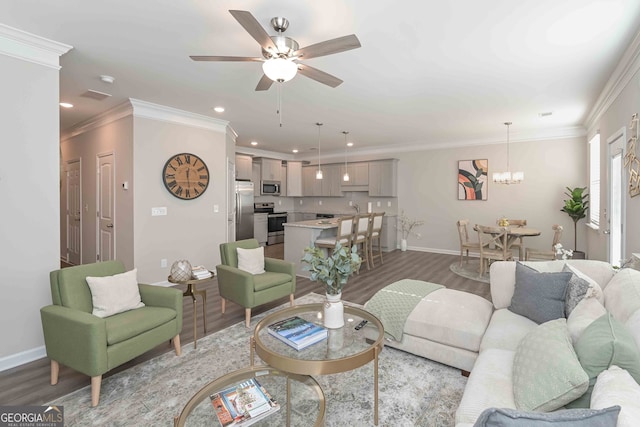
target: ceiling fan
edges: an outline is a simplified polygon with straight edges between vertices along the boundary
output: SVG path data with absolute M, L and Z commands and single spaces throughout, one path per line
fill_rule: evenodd
M 320 70 L 299 62 L 302 59 L 308 59 L 337 53 L 361 47 L 359 40 L 354 34 L 329 40 L 301 48 L 294 39 L 281 35 L 289 27 L 289 21 L 285 18 L 278 17 L 271 19 L 271 25 L 278 35 L 271 37 L 250 12 L 238 10 L 229 10 L 231 14 L 242 26 L 260 45 L 262 49 L 262 57 L 210 56 L 189 56 L 193 61 L 228 61 L 251 62 L 263 62 L 263 76 L 254 90 L 259 91 L 269 90 L 273 82 L 285 82 L 292 79 L 298 72 L 307 77 L 334 88 L 343 83 L 341 79 Z

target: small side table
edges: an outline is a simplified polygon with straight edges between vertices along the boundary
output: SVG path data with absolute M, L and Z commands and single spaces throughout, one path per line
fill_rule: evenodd
M 206 289 L 196 289 L 197 284 L 214 277 L 212 272 L 212 277 L 204 279 L 193 279 L 185 281 L 173 281 L 170 275 L 167 280 L 171 283 L 180 284 L 186 284 L 187 288 L 182 297 L 190 296 L 193 301 L 193 321 L 194 343 L 194 348 L 197 348 L 197 304 L 196 295 L 200 295 L 203 300 L 202 308 L 203 312 L 204 332 L 206 335 Z

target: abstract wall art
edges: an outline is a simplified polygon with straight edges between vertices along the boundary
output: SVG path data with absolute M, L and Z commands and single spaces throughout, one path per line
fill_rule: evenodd
M 458 200 L 487 200 L 488 192 L 488 159 L 476 159 L 474 160 L 464 160 L 458 161 Z

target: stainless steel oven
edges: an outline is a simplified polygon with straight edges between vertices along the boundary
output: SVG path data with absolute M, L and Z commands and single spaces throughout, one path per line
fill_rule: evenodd
M 271 202 L 254 203 L 254 211 L 257 213 L 267 213 L 267 225 L 268 223 L 267 232 L 267 245 L 271 245 L 284 242 L 284 225 L 287 221 L 287 212 L 282 212 L 274 213 L 274 203 Z

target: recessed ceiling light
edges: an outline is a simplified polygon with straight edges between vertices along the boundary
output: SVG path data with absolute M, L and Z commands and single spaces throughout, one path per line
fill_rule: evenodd
M 72 108 L 73 106 L 73 104 L 64 102 L 59 103 L 60 106 L 64 108 Z
M 541 118 L 550 116 L 554 113 L 550 111 L 548 112 L 542 112 L 538 114 Z
M 351 147 L 355 144 L 352 142 L 348 142 L 347 145 L 349 147 Z
M 114 83 L 115 79 L 114 77 L 107 75 L 101 75 L 100 78 L 101 81 L 105 83 L 112 84 Z
M 216 106 L 218 107 L 214 107 L 214 111 L 219 112 L 217 113 L 221 113 L 225 111 L 225 108 L 220 106 Z
M 251 144 L 253 146 L 257 146 L 258 144 L 258 142 L 254 141 L 252 141 Z
M 293 149 L 292 151 L 293 153 L 297 153 L 300 151 L 297 149 Z

